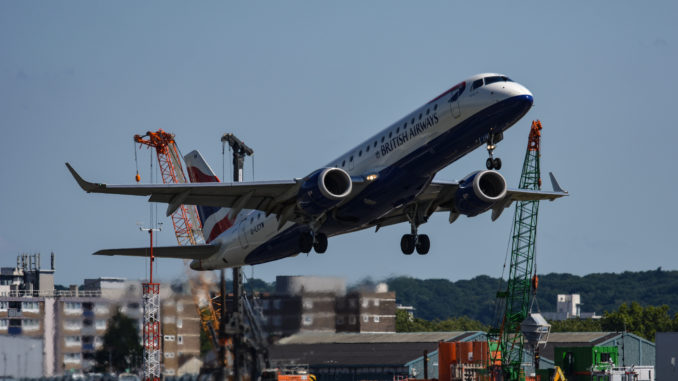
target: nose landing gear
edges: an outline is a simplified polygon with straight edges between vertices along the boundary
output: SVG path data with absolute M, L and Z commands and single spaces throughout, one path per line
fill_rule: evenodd
M 500 158 L 493 158 L 493 152 L 496 147 L 495 141 L 497 142 L 501 140 L 501 135 L 494 134 L 493 132 L 490 132 L 486 148 L 490 157 L 486 161 L 486 166 L 488 170 L 493 170 L 491 169 L 497 170 L 501 169 L 502 163 Z

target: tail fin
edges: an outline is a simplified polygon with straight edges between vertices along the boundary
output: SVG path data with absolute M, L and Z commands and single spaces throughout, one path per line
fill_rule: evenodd
M 228 218 L 230 208 L 223 208 L 197 205 L 199 215 L 203 228 L 203 234 L 207 243 L 211 242 L 222 233 L 230 228 L 234 222 Z M 191 182 L 195 183 L 206 182 L 220 182 L 219 179 L 198 151 L 195 150 L 184 156 L 188 174 Z

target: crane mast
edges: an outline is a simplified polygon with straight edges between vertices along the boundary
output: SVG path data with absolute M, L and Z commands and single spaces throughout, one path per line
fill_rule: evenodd
M 514 219 L 510 262 L 506 288 L 497 292 L 498 310 L 503 313 L 499 318 L 500 322 L 499 327 L 492 328 L 488 333 L 490 344 L 491 365 L 496 370 L 495 374 L 498 378 L 500 373 L 503 380 L 519 380 L 521 376 L 521 368 L 525 344 L 525 337 L 521 331 L 521 325 L 528 316 L 530 308 L 532 295 L 536 292 L 537 284 L 537 279 L 535 271 L 535 249 L 539 201 L 519 201 L 516 205 Z M 542 126 L 540 120 L 532 121 L 521 177 L 519 184 L 519 189 L 540 190 L 541 185 L 540 166 L 540 142 Z
M 155 149 L 163 183 L 167 184 L 176 183 L 187 183 L 180 157 L 174 138 L 174 134 L 170 134 L 160 129 L 155 132 L 147 132 L 146 135 L 134 135 L 135 142 Z M 180 205 L 171 215 L 176 237 L 179 245 L 193 245 L 205 243 L 202 231 L 200 221 L 197 216 L 197 211 L 195 206 Z M 137 182 L 139 178 L 137 173 Z

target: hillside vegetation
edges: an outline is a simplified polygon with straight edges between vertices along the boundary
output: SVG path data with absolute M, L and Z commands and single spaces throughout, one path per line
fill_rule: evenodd
M 615 273 L 603 273 L 581 276 L 553 273 L 540 276 L 537 296 L 538 306 L 541 311 L 555 311 L 557 294 L 577 293 L 581 295 L 582 312 L 595 312 L 601 315 L 605 312 L 617 311 L 623 303 L 629 304 L 636 302 L 641 306 L 667 306 L 667 313 L 672 315 L 678 311 L 678 271 L 664 271 L 660 268 L 652 271 Z M 500 279 L 482 275 L 471 279 L 453 282 L 445 279 L 429 279 L 425 280 L 406 277 L 394 277 L 387 280 L 390 290 L 395 291 L 397 302 L 403 305 L 410 305 L 414 307 L 416 317 L 431 321 L 462 317 L 467 317 L 485 324 L 491 324 L 493 320 L 496 293 L 500 288 Z

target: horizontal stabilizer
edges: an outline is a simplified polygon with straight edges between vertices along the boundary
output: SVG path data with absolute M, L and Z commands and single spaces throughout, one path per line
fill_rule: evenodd
M 194 245 L 192 246 L 176 246 L 154 247 L 153 250 L 154 257 L 159 258 L 203 259 L 205 259 L 216 253 L 218 250 L 218 245 Z M 123 256 L 127 256 L 150 257 L 150 251 L 149 247 L 144 247 L 140 248 L 105 249 L 97 251 L 92 255 Z

